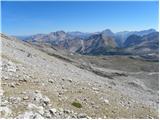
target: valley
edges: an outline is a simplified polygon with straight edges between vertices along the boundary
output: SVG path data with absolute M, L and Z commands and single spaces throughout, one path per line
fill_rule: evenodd
M 50 119 L 59 118 L 104 118 L 146 118 L 144 119 L 153 118 L 158 119 L 159 92 L 159 81 L 158 79 L 159 73 L 158 65 L 159 67 L 158 57 L 157 39 L 157 34 L 153 35 L 148 35 L 141 38 L 143 42 L 139 43 L 134 46 L 127 48 L 127 51 L 134 51 L 136 47 L 142 44 L 144 49 L 148 48 L 150 50 L 145 54 L 145 50 L 142 55 L 153 56 L 149 59 L 147 59 L 138 52 L 133 54 L 125 55 L 105 55 L 97 53 L 99 50 L 107 46 L 107 51 L 117 49 L 116 37 L 111 32 L 107 30 L 104 35 L 98 34 L 91 36 L 87 34 L 72 40 L 66 39 L 64 32 L 52 33 L 51 36 L 45 35 L 41 35 L 23 40 L 23 41 L 13 37 L 1 34 L 1 59 L 2 63 L 1 68 L 2 73 L 0 94 L 1 96 L 1 118 L 17 118 L 42 119 L 46 118 Z M 150 48 L 147 43 L 148 41 L 153 43 L 155 46 Z M 83 39 L 86 38 L 82 43 L 79 39 Z M 99 55 L 95 55 L 89 53 L 96 53 Z M 93 48 L 90 48 L 90 43 Z M 154 37 L 156 39 L 150 39 Z

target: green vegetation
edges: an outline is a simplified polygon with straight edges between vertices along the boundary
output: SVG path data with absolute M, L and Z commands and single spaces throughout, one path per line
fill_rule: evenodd
M 82 105 L 78 102 L 73 102 L 72 105 L 78 108 L 82 108 Z

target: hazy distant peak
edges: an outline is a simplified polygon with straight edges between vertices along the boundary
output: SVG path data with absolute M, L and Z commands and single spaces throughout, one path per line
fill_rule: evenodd
M 148 34 L 146 33 L 156 32 L 156 30 L 152 28 L 145 30 L 133 31 L 122 31 L 114 33 L 116 34 L 122 34 L 135 33 L 144 33 Z
M 61 30 L 62 31 L 58 31 L 49 33 L 50 34 L 56 35 L 61 34 L 67 34 L 65 32 Z
M 109 29 L 105 29 L 107 30 L 102 31 L 102 35 L 107 36 L 114 36 L 114 33 Z

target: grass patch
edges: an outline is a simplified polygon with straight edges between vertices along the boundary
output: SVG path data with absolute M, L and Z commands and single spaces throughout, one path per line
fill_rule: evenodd
M 3 54 L 1 55 L 2 59 L 4 58 L 9 60 L 17 64 L 21 64 L 23 63 L 19 61 L 10 57 Z
M 78 102 L 73 102 L 72 105 L 77 108 L 82 108 L 82 105 Z

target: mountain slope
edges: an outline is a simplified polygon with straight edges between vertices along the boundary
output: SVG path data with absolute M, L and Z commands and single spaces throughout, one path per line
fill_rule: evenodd
M 129 37 L 128 38 L 125 42 L 126 47 L 126 51 L 129 53 L 134 54 L 132 55 L 137 55 L 141 56 L 146 59 L 157 60 L 159 59 L 159 34 L 158 32 L 154 32 L 147 35 L 143 36 L 142 37 L 133 35 Z
M 45 118 L 110 118 L 158 118 L 158 87 L 155 87 L 158 81 L 157 77 L 159 71 L 155 70 L 150 70 L 151 66 L 158 67 L 157 63 L 148 62 L 121 57 L 117 58 L 113 57 L 104 57 L 106 58 L 84 56 L 76 54 L 68 54 L 65 52 L 61 52 L 57 48 L 53 49 L 52 47 L 43 44 L 37 45 L 30 44 L 5 35 L 1 34 L 2 59 L 1 57 L 2 65 L 1 64 L 2 75 L 1 79 L 3 91 L 1 88 L 0 91 L 2 100 L 0 109 L 2 118 L 38 118 L 36 119 Z M 121 66 L 117 66 L 122 64 L 117 62 L 120 61 L 131 66 L 130 71 L 129 72 L 127 66 L 122 68 Z M 137 67 L 140 71 L 138 73 L 135 67 Z M 115 63 L 118 68 L 114 67 Z M 135 68 L 134 72 L 131 68 Z
M 119 47 L 124 47 L 124 43 L 129 36 L 134 35 L 141 36 L 141 37 L 148 34 L 155 32 L 157 31 L 153 29 L 147 29 L 149 30 L 135 31 L 127 31 L 119 32 L 115 33 L 116 39 L 116 41 Z

